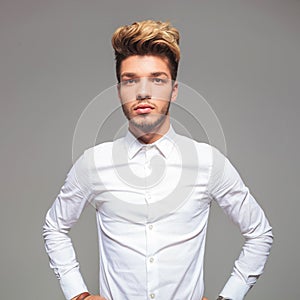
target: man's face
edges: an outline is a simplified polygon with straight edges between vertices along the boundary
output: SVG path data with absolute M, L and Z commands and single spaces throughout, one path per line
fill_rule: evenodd
M 154 132 L 156 128 L 160 127 L 163 123 L 168 122 L 168 118 L 170 102 L 176 100 L 178 84 L 172 82 L 170 70 L 168 64 L 167 58 L 163 58 L 159 56 L 147 55 L 146 56 L 132 55 L 121 62 L 120 75 L 121 81 L 118 90 L 122 105 L 123 111 L 129 121 L 129 125 L 132 129 L 132 126 L 144 132 Z

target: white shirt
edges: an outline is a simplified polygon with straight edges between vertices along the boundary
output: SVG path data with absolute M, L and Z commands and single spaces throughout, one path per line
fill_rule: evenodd
M 109 300 L 139 300 L 144 299 L 177 300 L 201 300 L 204 292 L 203 273 L 203 263 L 207 225 L 211 201 L 215 200 L 234 223 L 238 225 L 245 240 L 241 253 L 234 265 L 233 271 L 221 293 L 222 296 L 235 300 L 241 300 L 263 271 L 272 243 L 272 235 L 271 228 L 262 210 L 253 197 L 230 162 L 218 151 L 209 145 L 178 135 L 171 127 L 167 133 L 153 144 L 142 144 L 128 131 L 126 136 L 113 142 L 107 142 L 86 150 L 72 167 L 57 198 L 47 214 L 43 233 L 46 250 L 50 258 L 50 265 L 59 279 L 65 297 L 69 299 L 88 290 L 80 273 L 74 250 L 68 232 L 78 219 L 84 208 L 90 203 L 96 208 L 99 242 L 100 262 L 99 267 L 100 295 Z

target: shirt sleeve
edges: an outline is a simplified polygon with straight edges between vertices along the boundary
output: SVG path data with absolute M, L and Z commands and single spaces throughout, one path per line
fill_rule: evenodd
M 76 223 L 85 207 L 89 202 L 91 195 L 91 187 L 89 179 L 88 165 L 84 153 L 75 163 L 67 175 L 66 180 L 52 206 L 47 213 L 43 229 L 43 235 L 45 243 L 45 248 L 49 257 L 50 265 L 59 280 L 61 287 L 66 299 L 70 299 L 83 292 L 88 290 L 81 275 L 72 242 L 68 234 L 72 226 Z
M 220 294 L 222 296 L 234 300 L 242 300 L 263 272 L 265 264 L 269 255 L 273 239 L 272 229 L 262 209 L 250 193 L 236 170 L 225 156 L 222 155 L 219 151 L 214 149 L 213 154 L 213 162 L 209 185 L 209 192 L 211 196 L 220 206 L 229 217 L 239 228 L 245 240 L 240 254 L 234 265 L 232 273 Z

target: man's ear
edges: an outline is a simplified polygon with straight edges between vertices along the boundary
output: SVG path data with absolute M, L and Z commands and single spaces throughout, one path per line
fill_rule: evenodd
M 178 93 L 178 83 L 179 82 L 175 81 L 172 88 L 171 98 L 171 102 L 174 102 L 176 100 Z

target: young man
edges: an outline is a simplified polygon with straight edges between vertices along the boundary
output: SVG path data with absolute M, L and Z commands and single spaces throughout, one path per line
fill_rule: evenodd
M 72 168 L 56 200 L 47 214 L 44 229 L 44 239 L 51 266 L 59 279 L 66 299 L 81 300 L 133 300 L 137 299 L 190 300 L 201 300 L 204 292 L 203 275 L 203 262 L 207 223 L 211 201 L 215 200 L 234 223 L 238 225 L 246 241 L 229 278 L 218 299 L 242 300 L 263 271 L 272 242 L 271 228 L 262 210 L 249 192 L 231 163 L 218 151 L 210 146 L 176 134 L 170 125 L 169 104 L 176 99 L 178 88 L 176 77 L 180 55 L 178 31 L 167 22 L 143 21 L 119 28 L 113 35 L 112 42 L 115 53 L 119 95 L 124 113 L 128 120 L 128 130 L 126 136 L 115 141 L 101 144 L 85 151 Z M 100 271 L 100 295 L 90 295 L 81 275 L 73 247 L 68 235 L 70 228 L 75 224 L 84 208 L 91 202 L 96 209 L 99 239 Z

